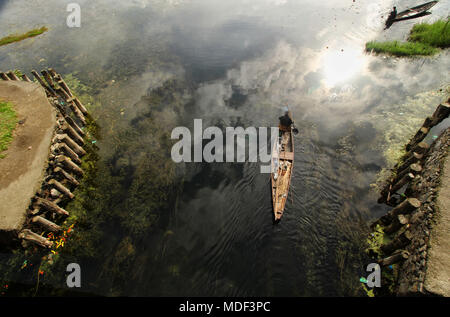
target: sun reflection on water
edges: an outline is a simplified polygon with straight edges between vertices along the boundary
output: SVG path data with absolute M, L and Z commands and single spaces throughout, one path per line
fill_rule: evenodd
M 335 85 L 343 83 L 350 80 L 357 74 L 363 71 L 364 67 L 364 54 L 360 48 L 351 48 L 333 49 L 328 50 L 324 54 L 321 60 L 324 76 L 323 80 L 327 87 L 334 87 Z

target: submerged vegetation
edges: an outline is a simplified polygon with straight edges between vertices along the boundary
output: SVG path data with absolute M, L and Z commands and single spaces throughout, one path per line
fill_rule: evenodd
M 448 21 L 440 20 L 432 24 L 423 23 L 414 25 L 411 31 L 407 42 L 391 41 L 381 42 L 373 41 L 366 43 L 366 51 L 370 52 L 372 51 L 376 53 L 384 53 L 396 56 L 428 56 L 436 54 L 442 49 L 448 48 L 450 45 L 450 27 L 448 27 Z
M 170 157 L 170 128 L 164 118 L 162 104 L 170 104 L 170 109 L 180 112 L 183 100 L 181 97 L 185 89 L 183 82 L 168 80 L 162 86 L 149 93 L 140 103 L 143 111 L 132 118 L 132 126 L 118 124 L 108 129 L 108 139 L 101 139 L 102 132 L 94 122 L 88 122 L 85 141 L 87 154 L 82 158 L 82 168 L 85 174 L 76 192 L 76 198 L 65 207 L 71 214 L 62 224 L 63 236 L 49 237 L 55 243 L 50 252 L 46 254 L 39 250 L 20 250 L 0 261 L 0 284 L 9 286 L 8 290 L 0 288 L 0 293 L 17 294 L 28 296 L 39 295 L 67 295 L 68 289 L 57 289 L 58 285 L 64 285 L 65 272 L 67 263 L 74 262 L 93 269 L 84 272 L 86 280 L 93 281 L 83 290 L 97 293 L 106 290 L 107 294 L 115 296 L 123 294 L 128 280 L 139 277 L 127 275 L 128 270 L 138 259 L 139 243 L 146 235 L 157 233 L 163 241 L 168 241 L 171 231 L 160 227 L 160 220 L 173 206 L 173 188 L 180 186 L 175 174 L 175 167 Z M 100 107 L 93 89 L 85 85 L 74 76 L 69 75 L 64 77 L 73 92 L 87 107 L 90 112 L 100 111 L 110 118 L 117 116 L 123 118 L 122 114 L 105 106 Z M 174 263 L 172 269 L 175 275 L 180 271 Z M 106 158 L 100 160 L 99 151 Z M 62 237 L 65 244 L 58 243 Z
M 48 29 L 48 28 L 44 26 L 44 27 L 34 29 L 22 34 L 12 34 L 0 39 L 0 46 L 1 46 L 5 45 L 24 40 L 25 39 L 37 36 L 49 30 Z
M 13 137 L 12 134 L 17 122 L 17 117 L 12 104 L 10 103 L 0 101 L 0 159 L 5 157 L 5 155 L 1 153 L 6 150 L 11 142 Z

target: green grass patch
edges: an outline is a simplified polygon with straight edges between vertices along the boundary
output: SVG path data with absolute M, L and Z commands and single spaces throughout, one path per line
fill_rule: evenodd
M 23 34 L 12 34 L 0 39 L 0 46 L 6 45 L 12 43 L 24 40 L 25 39 L 37 36 L 49 30 L 48 29 L 47 27 L 42 27 L 40 28 L 34 29 L 27 32 Z
M 446 48 L 450 47 L 450 27 L 449 23 L 442 20 L 440 20 L 432 24 L 423 23 L 414 25 L 411 31 L 409 36 L 408 41 L 413 42 L 417 42 L 428 45 L 433 47 Z
M 416 42 L 407 42 L 403 43 L 398 41 L 378 42 L 373 41 L 366 44 L 366 51 L 372 51 L 376 53 L 385 53 L 400 57 L 402 56 L 406 56 L 423 55 L 428 56 L 436 54 L 440 50 L 429 45 Z
M 0 160 L 6 156 L 1 153 L 7 149 L 12 140 L 12 132 L 16 125 L 17 121 L 17 117 L 15 112 L 11 103 L 4 102 L 0 101 Z
M 371 52 L 388 54 L 400 57 L 407 56 L 430 56 L 439 52 L 441 48 L 448 48 L 450 45 L 450 28 L 448 21 L 440 20 L 432 24 L 423 23 L 414 25 L 411 31 L 407 42 L 391 41 L 381 42 L 373 41 L 366 43 L 366 51 Z

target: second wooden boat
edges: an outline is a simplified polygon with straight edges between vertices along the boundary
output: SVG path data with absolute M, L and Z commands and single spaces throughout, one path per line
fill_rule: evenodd
M 438 1 L 432 1 L 421 5 L 410 8 L 401 12 L 396 15 L 394 21 L 400 21 L 413 18 L 423 14 L 428 10 L 430 9 L 438 3 Z

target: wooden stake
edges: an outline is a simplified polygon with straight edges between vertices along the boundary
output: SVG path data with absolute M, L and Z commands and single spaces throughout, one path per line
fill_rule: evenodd
M 28 229 L 25 229 L 20 232 L 18 236 L 19 238 L 36 244 L 42 247 L 47 248 L 51 248 L 53 244 L 54 243 L 45 238 L 35 233 Z
M 72 172 L 81 176 L 84 174 L 83 170 L 74 163 L 68 158 L 62 155 L 60 155 L 56 157 L 56 159 L 57 163 L 61 164 L 63 167 Z
M 432 126 L 433 119 L 431 117 L 427 117 L 424 122 L 422 126 L 422 127 L 430 129 Z
M 73 95 L 70 90 L 66 83 L 64 81 L 61 77 L 61 76 L 57 75 L 59 76 L 56 76 L 57 82 L 61 88 L 63 88 L 67 93 L 70 97 L 73 97 Z
M 395 193 L 405 185 L 414 179 L 414 174 L 410 173 L 408 173 L 402 177 L 397 183 L 393 184 L 391 189 L 390 192 L 391 193 Z
M 85 132 L 77 125 L 73 119 L 67 116 L 64 117 L 64 118 L 69 125 L 81 136 L 85 136 Z
M 61 231 L 61 227 L 54 223 L 40 216 L 36 216 L 32 218 L 32 222 L 39 225 L 45 229 L 52 232 L 57 232 Z
M 59 174 L 61 175 L 69 182 L 73 185 L 75 186 L 79 186 L 79 182 L 77 181 L 75 177 L 74 177 L 70 174 L 60 167 L 57 167 L 53 170 L 55 174 Z
M 420 154 L 424 154 L 428 151 L 429 147 L 430 146 L 426 143 L 424 142 L 420 142 L 412 148 L 411 152 L 413 153 L 415 152 Z
M 400 250 L 400 251 L 391 256 L 390 256 L 379 261 L 379 264 L 382 266 L 388 266 L 405 260 L 409 257 L 410 253 L 404 250 Z
M 13 80 L 18 81 L 20 80 L 14 72 L 10 71 L 7 73 L 7 74 L 10 79 Z
M 412 238 L 412 233 L 408 230 L 406 230 L 390 243 L 385 245 L 381 245 L 380 249 L 386 254 L 391 254 L 396 250 L 404 247 L 409 244 Z
M 0 76 L 3 80 L 8 81 L 11 79 L 3 72 L 0 72 Z
M 79 165 L 81 165 L 81 161 L 76 153 L 69 147 L 64 143 L 63 142 L 55 145 L 54 149 L 56 150 L 57 154 L 64 154 L 69 157 L 72 161 Z
M 415 198 L 408 198 L 394 208 L 387 214 L 385 215 L 380 218 L 380 222 L 384 225 L 389 225 L 398 215 L 403 214 L 409 214 L 421 206 L 421 204 L 419 200 Z
M 88 114 L 88 111 L 87 110 L 78 98 L 74 97 L 76 98 L 73 99 L 76 105 L 83 114 L 86 115 Z
M 51 179 L 48 183 L 49 185 L 53 186 L 60 192 L 70 199 L 72 199 L 75 197 L 73 193 L 66 187 L 56 180 L 55 179 Z
M 411 174 L 417 175 L 421 173 L 422 171 L 422 166 L 416 163 L 412 164 L 403 170 L 398 170 L 398 172 L 396 178 L 392 181 L 392 185 L 396 183 L 408 173 L 413 173 Z
M 23 74 L 22 77 L 23 81 L 30 82 L 32 82 L 30 78 L 25 74 Z
M 67 216 L 70 214 L 65 210 L 57 205 L 57 204 L 53 202 L 42 198 L 38 198 L 37 200 L 37 204 L 40 206 L 44 207 L 45 209 L 60 215 Z
M 32 74 L 45 90 L 48 95 L 55 96 L 56 98 L 56 93 L 52 89 L 47 86 L 39 75 L 35 70 L 32 70 L 31 72 Z
M 48 68 L 48 71 L 49 73 L 53 78 L 57 76 L 57 75 L 56 71 L 52 68 Z
M 384 232 L 388 234 L 391 234 L 397 231 L 404 225 L 408 223 L 408 218 L 404 215 L 400 215 L 402 214 L 398 215 L 396 216 L 398 217 L 393 217 L 393 219 L 390 225 L 386 227 L 385 226 Z
M 60 127 L 61 130 L 67 134 L 77 143 L 81 146 L 85 143 L 82 137 L 66 122 L 64 122 Z
M 81 157 L 86 154 L 86 151 L 74 141 L 66 134 L 56 134 L 55 139 L 60 142 L 64 142 L 80 157 Z
M 436 126 L 450 115 L 450 105 L 448 104 L 440 104 L 437 108 L 433 114 L 432 119 L 433 119 L 432 124 L 432 126 Z
M 423 154 L 418 154 L 420 153 L 413 152 L 411 156 L 406 160 L 404 161 L 402 165 L 400 165 L 397 169 L 397 173 L 400 172 L 411 165 L 412 164 L 419 162 L 423 158 Z
M 412 139 L 406 146 L 406 150 L 408 151 L 413 147 L 420 142 L 424 140 L 427 135 L 429 131 L 429 129 L 425 127 L 421 127 L 414 137 Z

